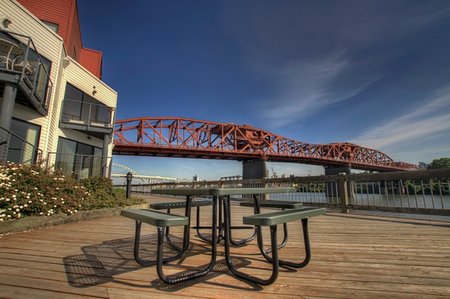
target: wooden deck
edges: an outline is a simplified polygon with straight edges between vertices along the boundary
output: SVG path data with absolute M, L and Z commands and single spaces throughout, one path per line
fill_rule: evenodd
M 135 263 L 132 256 L 132 240 L 135 224 L 129 219 L 118 216 L 62 225 L 44 229 L 2 236 L 0 240 L 0 298 L 67 298 L 76 297 L 115 298 L 191 297 L 198 298 L 247 298 L 253 296 L 266 298 L 450 298 L 450 223 L 444 222 L 334 213 L 323 216 L 315 217 L 310 222 L 312 261 L 306 268 L 295 271 L 282 268 L 278 280 L 270 286 L 262 287 L 238 280 L 229 274 L 223 260 L 223 247 L 219 246 L 219 261 L 213 273 L 196 281 L 173 286 L 160 283 L 154 267 L 143 268 Z M 233 249 L 236 264 L 250 273 L 267 277 L 270 273 L 268 264 L 263 262 L 254 242 L 247 246 Z M 208 264 L 209 258 L 208 246 L 200 241 L 192 230 L 192 247 L 190 256 L 178 263 L 172 263 L 166 267 L 168 274 Z M 282 257 L 299 260 L 303 257 L 301 235 L 298 225 L 290 225 L 290 243 L 280 253 Z M 154 229 L 148 226 L 144 240 L 151 255 L 155 237 Z M 248 208 L 233 207 L 233 220 L 236 225 L 245 213 L 250 212 Z M 205 223 L 209 216 L 209 211 L 201 215 Z M 242 231 L 243 236 L 250 231 Z M 173 234 L 179 235 L 180 229 Z

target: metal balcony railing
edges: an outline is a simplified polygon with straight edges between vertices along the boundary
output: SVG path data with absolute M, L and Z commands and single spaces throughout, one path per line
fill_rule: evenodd
M 40 162 L 42 158 L 42 150 L 41 150 L 33 144 L 28 142 L 22 138 L 15 134 L 0 127 L 0 163 L 12 162 L 19 164 L 34 164 Z
M 93 155 L 71 154 L 65 154 L 50 152 L 47 157 L 46 163 L 47 169 L 58 169 L 62 171 L 66 176 L 70 176 L 78 180 L 83 179 L 90 177 L 103 176 L 108 176 L 109 172 L 108 168 L 111 163 L 112 157 L 109 157 L 105 159 L 100 155 Z
M 50 97 L 53 84 L 50 78 L 50 66 L 51 62 L 39 55 L 31 37 L 15 32 L 0 30 L 0 70 L 15 75 L 19 75 L 17 82 L 22 91 L 40 113 L 45 115 L 48 111 Z
M 114 108 L 110 107 L 100 104 L 78 101 L 77 100 L 65 99 L 63 103 L 61 122 L 64 123 L 74 125 L 80 125 L 89 127 L 106 128 L 112 129 L 113 126 L 112 121 L 112 117 Z

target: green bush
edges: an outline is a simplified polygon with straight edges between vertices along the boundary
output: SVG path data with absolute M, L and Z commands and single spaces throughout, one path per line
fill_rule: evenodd
M 116 188 L 113 188 L 111 180 L 107 178 L 101 177 L 93 177 L 82 180 L 81 182 L 86 189 L 92 196 L 84 203 L 88 209 L 104 208 L 117 207 L 121 207 L 132 204 L 141 203 L 143 200 L 134 198 L 126 199 L 126 195 L 124 190 Z
M 106 178 L 99 177 L 86 179 L 79 182 L 69 177 L 65 177 L 60 171 L 49 171 L 39 166 L 18 165 L 11 163 L 5 165 L 0 165 L 0 221 L 16 219 L 22 218 L 28 216 L 49 216 L 60 213 L 71 214 L 84 210 L 88 210 L 97 208 L 116 207 L 121 207 L 143 201 L 139 199 L 126 199 L 123 190 L 118 190 L 114 189 L 110 180 Z

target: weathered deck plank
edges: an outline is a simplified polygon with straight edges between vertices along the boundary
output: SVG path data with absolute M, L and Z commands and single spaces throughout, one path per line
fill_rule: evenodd
M 123 217 L 117 216 L 57 226 L 45 229 L 7 235 L 0 238 L 0 297 L 15 298 L 63 298 L 68 297 L 119 298 L 165 297 L 226 298 L 257 296 L 263 298 L 288 298 L 292 297 L 325 298 L 446 298 L 450 297 L 450 224 L 445 222 L 391 218 L 387 217 L 335 214 L 331 213 L 325 216 L 315 217 L 310 222 L 312 261 L 306 268 L 295 271 L 282 269 L 278 279 L 273 285 L 262 287 L 246 283 L 229 275 L 223 260 L 223 248 L 219 246 L 218 264 L 213 273 L 202 279 L 175 286 L 169 286 L 159 282 L 154 267 L 142 268 L 134 262 L 132 254 L 132 239 L 134 231 L 134 222 Z M 269 267 L 258 253 L 256 243 L 247 246 L 231 249 L 236 261 L 248 273 L 266 276 L 270 274 Z M 175 273 L 206 265 L 209 260 L 209 250 L 207 245 L 198 240 L 192 230 L 192 254 L 180 263 L 170 263 L 166 268 L 167 273 Z M 303 257 L 303 246 L 298 224 L 290 225 L 290 243 L 279 253 L 283 257 L 299 260 Z M 144 249 L 153 255 L 156 238 L 154 228 L 145 226 Z M 233 223 L 238 224 L 252 210 L 235 206 L 233 210 Z M 209 219 L 209 208 L 205 207 L 201 223 L 207 224 Z M 249 235 L 250 231 L 239 231 L 234 237 Z M 181 229 L 171 230 L 176 235 L 180 235 Z

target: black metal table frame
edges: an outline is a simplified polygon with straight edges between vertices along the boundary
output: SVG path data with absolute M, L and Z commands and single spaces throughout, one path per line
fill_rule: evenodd
M 291 267 L 300 268 L 305 266 L 309 263 L 311 254 L 308 232 L 308 219 L 302 219 L 302 225 L 305 248 L 305 257 L 303 261 L 298 263 L 280 260 L 278 256 L 277 233 L 277 225 L 270 226 L 271 249 L 270 247 L 271 257 L 268 251 L 264 249 L 262 232 L 261 227 L 255 226 L 255 232 L 257 237 L 258 247 L 262 255 L 272 266 L 272 273 L 270 277 L 265 279 L 246 274 L 238 270 L 233 264 L 231 254 L 231 212 L 230 195 L 213 195 L 212 218 L 211 260 L 205 268 L 195 271 L 191 271 L 187 274 L 177 274 L 166 276 L 163 270 L 163 264 L 172 261 L 182 258 L 187 252 L 189 246 L 190 234 L 190 218 L 189 219 L 189 225 L 184 227 L 182 247 L 174 256 L 163 258 L 163 250 L 164 238 L 167 227 L 157 227 L 157 255 L 156 260 L 144 260 L 139 255 L 139 245 L 140 239 L 141 223 L 136 220 L 136 225 L 134 255 L 136 260 L 140 265 L 147 266 L 156 264 L 158 277 L 164 282 L 170 284 L 175 284 L 194 279 L 204 276 L 211 272 L 217 260 L 217 250 L 219 230 L 218 227 L 218 207 L 220 213 L 223 207 L 223 233 L 222 237 L 224 241 L 225 253 L 225 259 L 227 266 L 233 275 L 250 282 L 262 285 L 268 285 L 272 283 L 277 279 L 280 265 Z M 191 195 L 187 194 L 186 199 L 185 217 L 190 217 L 192 198 L 195 194 Z M 253 194 L 254 204 L 254 211 L 259 213 L 260 209 L 257 195 Z M 256 194 L 262 194 L 255 191 Z
M 255 239 L 257 234 L 257 230 L 253 227 L 249 226 L 230 226 L 230 243 L 236 247 L 242 246 Z M 218 243 L 225 240 L 224 230 L 225 226 L 225 218 L 223 206 L 223 200 L 224 200 L 222 196 L 218 196 L 216 200 L 218 200 L 218 223 L 217 227 L 218 231 L 217 242 Z M 196 216 L 196 226 L 192 228 L 196 229 L 196 231 L 199 238 L 206 242 L 211 243 L 212 240 L 199 231 L 201 230 L 211 230 L 213 226 L 204 226 L 200 225 L 200 208 L 198 206 Z M 246 238 L 239 240 L 232 239 L 231 232 L 234 229 L 252 229 L 253 231 L 252 235 Z

